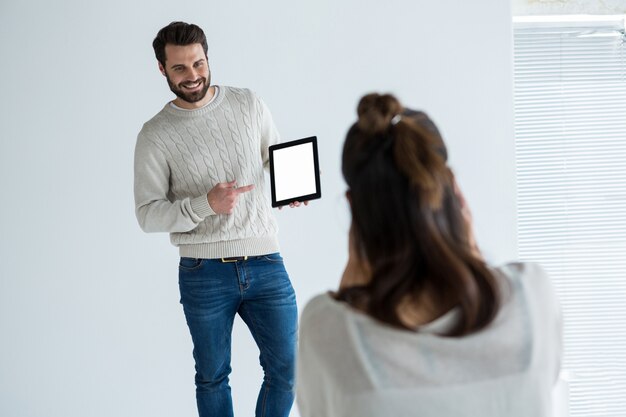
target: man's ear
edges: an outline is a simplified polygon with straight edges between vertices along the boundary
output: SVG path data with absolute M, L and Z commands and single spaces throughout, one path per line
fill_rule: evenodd
M 166 75 L 165 70 L 165 69 L 161 63 L 159 62 L 158 61 L 158 66 L 159 70 L 162 74 L 164 76 Z
M 352 200 L 350 190 L 347 190 L 345 194 L 346 198 L 347 199 L 350 206 L 351 208 L 352 204 Z

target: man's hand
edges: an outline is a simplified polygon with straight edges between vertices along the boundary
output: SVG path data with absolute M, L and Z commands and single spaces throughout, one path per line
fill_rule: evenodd
M 207 199 L 210 206 L 216 214 L 232 214 L 234 208 L 237 204 L 239 195 L 243 193 L 248 192 L 254 188 L 253 184 L 237 188 L 236 181 L 232 181 L 225 183 L 219 183 L 212 188 L 207 195 Z
M 298 202 L 300 201 L 296 201 L 289 204 L 289 206 L 290 208 L 299 207 L 302 203 Z M 303 204 L 306 206 L 308 205 L 308 201 L 304 201 Z M 279 206 L 278 209 L 281 210 L 282 210 L 283 206 Z

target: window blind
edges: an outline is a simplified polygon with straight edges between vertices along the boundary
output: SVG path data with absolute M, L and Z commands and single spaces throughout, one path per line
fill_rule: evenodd
M 520 259 L 540 262 L 549 274 L 559 297 L 564 319 L 564 355 L 563 368 L 569 386 L 569 417 L 626 416 L 626 50 L 623 16 L 599 19 L 585 18 L 571 21 L 519 19 L 514 20 L 514 92 L 518 220 L 518 246 Z

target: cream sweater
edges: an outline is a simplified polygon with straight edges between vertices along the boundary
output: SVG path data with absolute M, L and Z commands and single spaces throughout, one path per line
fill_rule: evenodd
M 497 270 L 506 291 L 505 301 L 495 321 L 482 331 L 460 338 L 439 336 L 455 322 L 456 309 L 414 332 L 396 329 L 381 323 L 324 294 L 316 297 L 306 305 L 301 318 L 297 381 L 297 399 L 301 417 L 391 417 L 546 417 L 551 415 L 551 392 L 560 368 L 562 340 L 559 307 L 548 278 L 538 266 L 533 264 L 509 264 Z
M 192 111 L 175 108 L 168 103 L 163 109 L 143 126 L 137 138 L 134 169 L 135 176 L 134 187 L 136 217 L 144 232 L 169 232 L 171 242 L 179 248 L 180 256 L 203 258 L 262 255 L 279 251 L 276 222 L 272 213 L 265 184 L 264 170 L 269 164 L 268 147 L 279 142 L 279 135 L 268 109 L 261 99 L 249 90 L 220 86 L 213 100 L 207 106 Z M 229 215 L 217 215 L 208 204 L 207 194 L 216 184 L 234 180 L 240 185 L 255 184 L 255 189 L 241 195 L 233 213 Z

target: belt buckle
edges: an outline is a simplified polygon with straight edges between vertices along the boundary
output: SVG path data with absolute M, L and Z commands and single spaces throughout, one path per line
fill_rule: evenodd
M 248 258 L 248 256 L 243 256 L 245 257 L 234 257 L 235 259 L 230 258 L 226 258 L 222 257 L 221 260 L 222 263 L 232 263 L 236 262 L 240 260 L 246 261 Z M 238 259 L 238 258 L 242 258 L 243 259 Z

